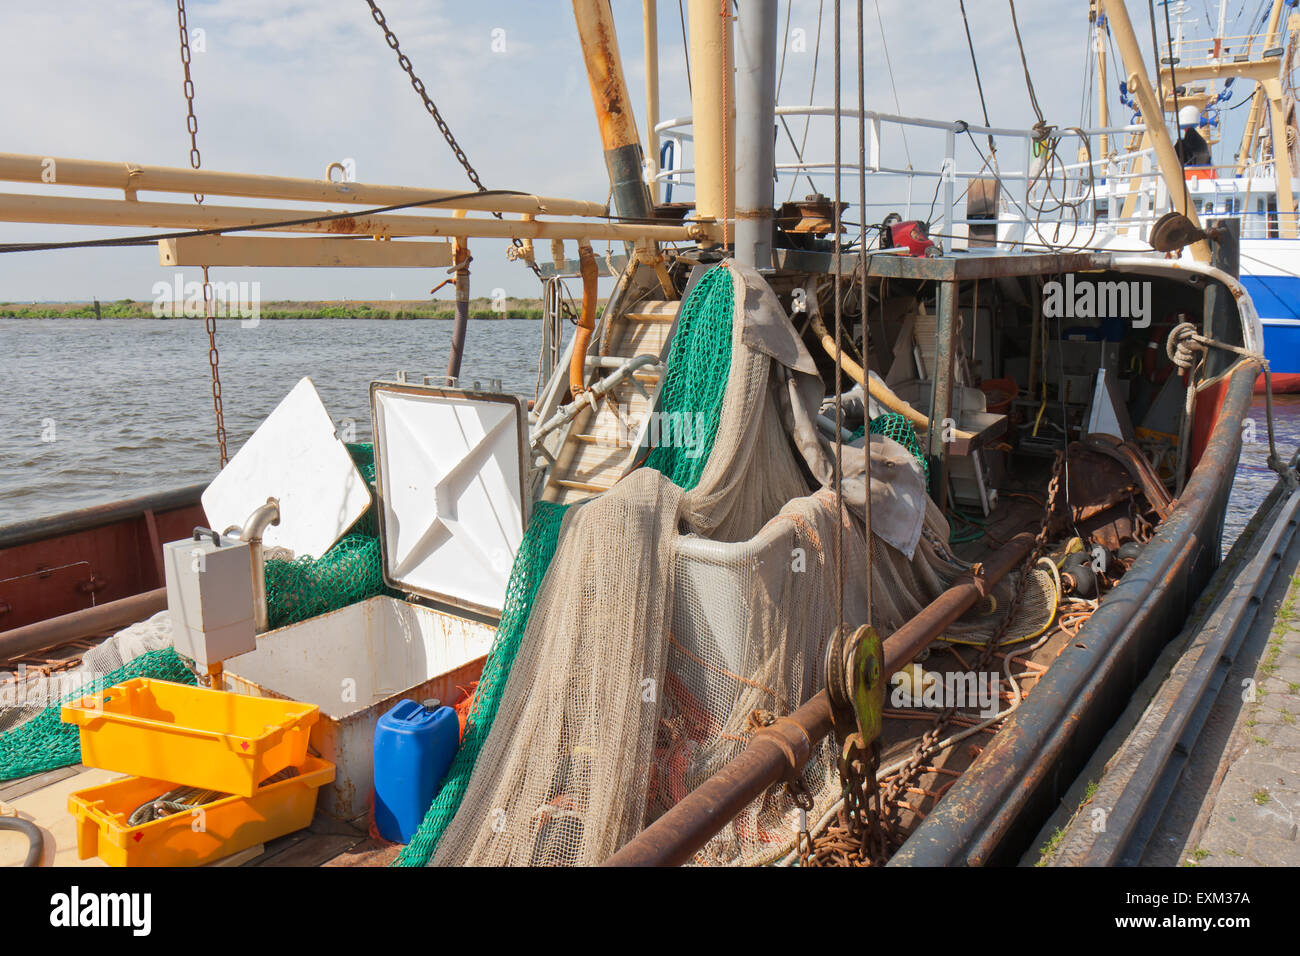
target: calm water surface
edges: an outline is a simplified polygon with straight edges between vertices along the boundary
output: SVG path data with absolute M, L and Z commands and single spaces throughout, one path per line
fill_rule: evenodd
M 0 320 L 0 525 L 212 479 L 217 465 L 206 333 L 202 321 L 94 320 Z M 310 375 L 336 423 L 354 422 L 356 441 L 370 440 L 368 382 L 405 370 L 413 377 L 444 374 L 452 323 L 432 320 L 394 321 L 327 320 L 265 321 L 250 329 L 233 320 L 219 323 L 218 340 L 228 446 L 232 455 L 300 378 Z M 534 396 L 542 324 L 527 320 L 471 321 L 461 379 L 501 379 L 505 389 L 528 399 Z M 1226 550 L 1276 479 L 1266 466 L 1267 436 L 1263 399 L 1252 407 L 1256 439 L 1243 445 L 1224 533 Z M 1279 450 L 1288 457 L 1300 441 L 1300 396 L 1278 396 L 1275 406 Z
M 0 320 L 0 525 L 212 479 L 218 464 L 206 331 L 202 320 Z M 219 322 L 217 338 L 228 449 L 232 456 L 302 376 L 310 376 L 336 423 L 354 422 L 356 441 L 371 440 L 368 384 L 375 379 L 392 380 L 400 368 L 418 382 L 423 375 L 445 376 L 452 322 L 436 320 L 386 321 L 346 320 L 263 321 L 250 329 L 233 320 Z M 480 320 L 469 323 L 462 381 L 501 379 L 504 389 L 532 399 L 543 325 L 531 320 Z

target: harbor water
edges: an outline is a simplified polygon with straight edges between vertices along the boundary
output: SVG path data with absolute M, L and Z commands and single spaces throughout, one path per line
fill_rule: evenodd
M 201 320 L 0 320 L 0 525 L 212 479 L 218 466 L 206 327 Z M 217 342 L 228 447 L 232 455 L 300 378 L 310 376 L 345 439 L 367 442 L 371 437 L 368 385 L 373 379 L 391 379 L 402 369 L 415 381 L 428 374 L 439 382 L 445 373 L 452 324 L 437 320 L 328 320 L 262 321 L 250 328 L 230 319 L 219 323 Z M 530 400 L 535 395 L 542 326 L 537 320 L 473 320 L 468 329 L 462 382 L 501 380 L 502 388 Z M 1253 404 L 1225 524 L 1225 551 L 1276 480 L 1267 467 L 1266 413 L 1262 396 Z M 1274 399 L 1278 449 L 1288 458 L 1300 442 L 1300 395 Z

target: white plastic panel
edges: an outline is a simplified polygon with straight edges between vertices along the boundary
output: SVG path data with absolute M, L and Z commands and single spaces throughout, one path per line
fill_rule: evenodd
M 500 614 L 511 569 L 523 534 L 525 518 L 522 409 L 517 398 L 505 395 L 376 383 L 371 386 L 385 578 L 391 586 L 490 614 Z
M 265 546 L 287 548 L 297 556 L 319 557 L 341 538 L 370 505 L 372 498 L 367 484 L 355 466 L 310 378 L 304 378 L 292 389 L 200 496 L 210 528 L 220 532 L 232 525 L 243 526 L 251 514 L 271 496 L 280 500 L 280 524 L 266 528 L 263 538 Z

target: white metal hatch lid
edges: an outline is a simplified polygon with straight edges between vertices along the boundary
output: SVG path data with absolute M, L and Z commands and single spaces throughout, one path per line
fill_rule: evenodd
M 370 385 L 384 578 L 389 586 L 479 612 L 499 616 L 514 558 L 522 540 L 527 510 L 524 488 L 524 415 L 520 400 L 512 395 L 375 381 Z
M 269 415 L 203 493 L 200 500 L 211 528 L 221 531 L 233 525 L 242 526 L 254 511 L 271 497 L 279 499 L 280 522 L 265 529 L 264 545 L 288 549 L 296 556 L 321 557 L 365 512 L 373 500 L 366 482 L 354 464 L 310 378 L 304 376 Z

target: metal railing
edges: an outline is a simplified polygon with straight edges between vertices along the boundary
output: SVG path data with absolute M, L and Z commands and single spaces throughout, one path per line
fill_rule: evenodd
M 1085 245 L 1094 245 L 1119 234 L 1145 241 L 1154 222 L 1172 207 L 1166 183 L 1156 166 L 1153 148 L 1134 149 L 1146 127 L 1136 124 L 1083 129 L 1056 128 L 1045 145 L 1033 129 L 993 127 L 865 110 L 867 176 L 883 185 L 864 209 L 852 204 L 843 217 L 847 224 L 854 214 L 869 224 L 882 220 L 885 212 L 899 211 L 905 219 L 925 218 L 946 254 L 969 225 L 996 226 L 999 245 L 1015 250 L 1041 247 L 1046 232 L 1086 227 Z M 1232 176 L 1188 181 L 1187 189 L 1200 212 L 1210 200 L 1213 216 L 1260 215 L 1253 223 L 1242 222 L 1245 237 L 1275 234 L 1278 215 L 1265 209 L 1243 210 L 1242 196 L 1268 201 L 1273 191 L 1271 163 L 1235 177 L 1235 167 L 1213 167 L 1216 172 L 1232 170 Z M 652 170 L 649 177 L 670 187 L 693 186 L 693 169 L 686 161 L 686 147 L 692 140 L 690 116 L 662 120 L 654 129 L 664 143 L 672 143 L 673 167 Z M 833 172 L 836 165 L 807 149 L 802 156 L 790 141 L 778 152 L 777 181 Z M 996 217 L 970 217 L 964 205 L 969 181 L 983 177 L 996 178 L 1001 186 Z M 777 117 L 835 118 L 833 106 L 777 106 Z M 899 155 L 918 155 L 918 138 L 940 136 L 943 142 L 923 155 L 939 158 L 937 165 L 899 161 Z M 854 128 L 845 132 L 855 157 L 858 110 L 840 110 L 841 122 L 850 120 Z M 841 177 L 857 177 L 857 163 L 841 163 Z M 1101 156 L 1102 140 L 1106 140 L 1111 155 Z M 856 196 L 856 188 L 842 190 L 845 198 Z M 997 155 L 988 151 L 991 138 Z

